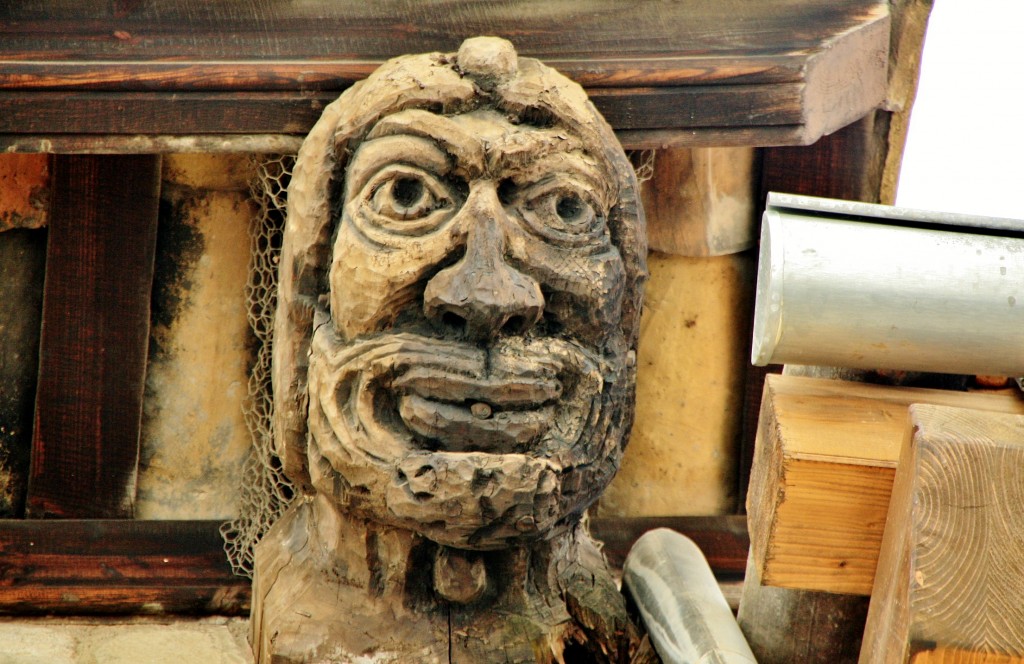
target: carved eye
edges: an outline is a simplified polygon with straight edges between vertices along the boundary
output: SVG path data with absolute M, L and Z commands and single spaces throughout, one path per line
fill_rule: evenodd
M 414 220 L 419 219 L 436 210 L 450 205 L 451 201 L 441 190 L 442 186 L 439 181 L 434 188 L 428 186 L 423 177 L 412 174 L 401 173 L 379 185 L 373 194 L 372 201 L 374 211 L 396 220 Z
M 363 185 L 359 195 L 352 203 L 356 206 L 351 212 L 370 228 L 373 227 L 390 235 L 407 236 L 420 236 L 431 232 L 452 215 L 456 208 L 456 200 L 459 195 L 449 182 L 422 168 L 405 164 L 390 164 L 379 170 Z
M 523 192 L 519 206 L 523 218 L 531 230 L 553 243 L 574 246 L 603 244 L 607 237 L 607 229 L 603 215 L 598 213 L 598 203 L 584 187 L 574 181 L 562 181 L 534 185 Z

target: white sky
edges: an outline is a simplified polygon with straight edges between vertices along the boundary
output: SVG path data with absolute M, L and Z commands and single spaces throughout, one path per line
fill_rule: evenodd
M 899 206 L 1024 219 L 1024 3 L 1020 0 L 936 0 L 928 25 L 917 98 L 913 108 L 896 200 Z

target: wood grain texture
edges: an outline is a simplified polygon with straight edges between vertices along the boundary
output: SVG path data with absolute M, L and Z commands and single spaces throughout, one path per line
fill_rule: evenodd
M 659 152 L 655 161 L 653 177 L 641 185 L 641 194 L 647 220 L 649 247 L 655 250 L 681 256 L 717 256 L 745 251 L 755 245 L 756 155 L 751 148 L 729 148 L 707 149 L 666 149 Z
M 1024 416 L 927 405 L 913 405 L 893 492 L 860 662 L 903 662 L 919 651 L 943 647 L 978 653 L 1024 657 L 1024 610 L 1019 599 L 1024 593 L 1024 560 L 1019 553 L 1024 527 L 1021 509 L 1024 499 Z
M 217 521 L 49 520 L 0 520 L 0 615 L 27 614 L 139 613 L 186 612 L 241 614 L 248 610 L 249 580 L 234 575 L 225 557 Z
M 726 21 L 720 4 L 706 0 L 677 3 L 607 1 L 583 5 L 565 0 L 523 7 L 520 3 L 422 2 L 398 0 L 376 3 L 314 1 L 297 4 L 186 1 L 169 6 L 152 0 L 114 5 L 38 0 L 0 9 L 0 89 L 8 92 L 3 106 L 12 110 L 0 133 L 86 133 L 88 116 L 115 125 L 122 115 L 174 124 L 175 113 L 183 119 L 172 133 L 305 133 L 316 117 L 296 129 L 310 103 L 323 93 L 332 98 L 387 59 L 404 52 L 453 51 L 468 35 L 491 34 L 513 39 L 523 55 L 538 57 L 584 85 L 617 130 L 689 130 L 709 140 L 724 128 L 748 130 L 753 144 L 808 143 L 867 113 L 883 100 L 889 21 L 886 3 L 875 0 L 812 1 L 778 0 L 730 5 Z M 235 116 L 224 113 L 217 95 L 265 94 L 249 100 L 250 109 Z M 73 92 L 78 110 L 61 118 L 48 91 Z M 138 94 L 154 94 L 170 107 L 163 112 Z M 126 103 L 121 113 L 106 115 L 102 109 Z M 129 119 L 116 131 L 131 134 Z
M 780 587 L 866 595 L 871 593 L 900 445 L 905 432 L 907 406 L 916 402 L 966 407 L 998 412 L 1024 413 L 1024 404 L 1012 396 L 955 392 L 917 388 L 897 388 L 772 374 L 766 381 L 758 439 L 747 505 L 753 557 L 763 584 Z
M 744 580 L 737 618 L 746 639 L 760 664 L 852 664 L 857 661 L 864 622 L 868 611 L 869 598 L 855 595 L 846 595 L 768 586 L 763 584 L 752 556 Z
M 32 517 L 100 518 L 128 517 L 132 514 L 139 449 L 139 434 L 150 319 L 149 307 L 152 284 L 157 219 L 160 160 L 158 156 L 69 157 L 55 158 L 40 350 L 39 381 L 26 513 Z
M 956 648 L 938 646 L 933 649 L 922 650 L 912 655 L 909 660 L 909 664 L 1020 664 L 1024 661 L 1024 657 L 1018 656 L 964 650 Z

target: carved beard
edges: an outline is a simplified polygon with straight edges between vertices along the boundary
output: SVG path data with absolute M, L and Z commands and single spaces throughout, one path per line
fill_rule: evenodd
M 405 333 L 386 334 L 344 345 L 330 325 L 321 325 L 313 335 L 309 368 L 309 464 L 314 485 L 345 510 L 372 521 L 417 531 L 434 541 L 452 547 L 485 550 L 504 548 L 514 541 L 539 538 L 589 506 L 610 482 L 620 460 L 628 415 L 622 405 L 631 403 L 634 377 L 620 357 L 608 358 L 565 339 L 508 337 L 484 347 Z

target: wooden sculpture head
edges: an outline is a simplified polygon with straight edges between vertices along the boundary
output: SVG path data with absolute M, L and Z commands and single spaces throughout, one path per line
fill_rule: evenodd
M 340 508 L 377 522 L 415 531 L 443 545 L 485 550 L 540 536 L 591 505 L 615 474 L 632 418 L 637 328 L 645 249 L 633 170 L 615 138 L 578 86 L 536 60 L 517 57 L 510 43 L 493 37 L 467 40 L 454 57 L 434 53 L 391 60 L 328 107 L 300 151 L 290 191 L 275 339 L 276 435 L 290 477 L 309 490 L 330 495 Z
M 466 40 L 457 54 L 408 55 L 388 62 L 329 106 L 302 146 L 293 174 L 282 254 L 274 346 L 275 441 L 287 473 L 305 491 L 256 546 L 251 637 L 257 662 L 628 661 L 639 643 L 611 574 L 580 517 L 614 477 L 633 417 L 636 339 L 646 247 L 632 166 L 580 87 L 535 60 L 518 58 L 510 43 L 494 37 Z

